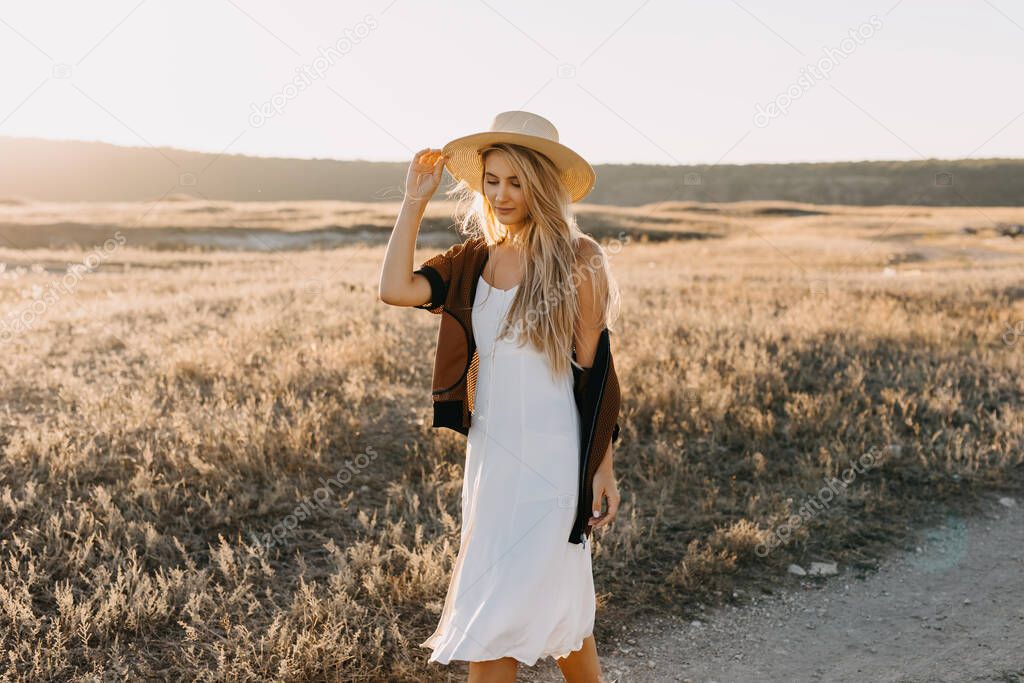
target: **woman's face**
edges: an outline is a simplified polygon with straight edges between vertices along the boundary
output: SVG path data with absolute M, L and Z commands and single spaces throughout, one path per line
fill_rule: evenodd
M 487 153 L 484 162 L 484 174 L 483 185 L 484 193 L 494 210 L 496 216 L 500 223 L 507 226 L 521 224 L 525 221 L 527 213 L 521 184 L 507 160 L 505 153 L 499 149 Z

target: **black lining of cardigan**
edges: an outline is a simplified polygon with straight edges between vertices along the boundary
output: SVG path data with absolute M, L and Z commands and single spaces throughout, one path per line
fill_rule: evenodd
M 440 274 L 436 269 L 430 266 L 425 265 L 413 271 L 413 275 L 418 273 L 426 277 L 430 285 L 431 291 L 430 301 L 424 304 L 415 307 L 429 310 L 435 308 L 444 304 L 447 293 L 447 286 Z
M 591 410 L 590 419 L 590 425 L 586 440 L 581 433 L 582 446 L 579 461 L 577 513 L 568 539 L 571 543 L 582 544 L 586 536 L 584 519 L 590 517 L 590 511 L 583 512 L 584 508 L 592 504 L 592 500 L 588 503 L 584 499 L 590 451 L 593 447 L 593 441 L 596 430 L 596 425 L 609 368 L 610 344 L 608 330 L 603 330 L 599 338 L 594 361 L 591 366 L 580 370 L 580 375 L 587 374 L 587 380 L 583 387 L 584 393 L 583 406 Z M 593 374 L 596 368 L 601 374 L 601 382 L 595 384 Z M 597 396 L 593 396 L 596 390 Z
M 432 427 L 438 428 L 442 428 L 446 427 L 464 435 L 468 435 L 468 429 L 462 427 L 463 407 L 463 401 L 459 400 L 449 400 L 447 401 L 435 401 L 433 404 L 433 420 Z

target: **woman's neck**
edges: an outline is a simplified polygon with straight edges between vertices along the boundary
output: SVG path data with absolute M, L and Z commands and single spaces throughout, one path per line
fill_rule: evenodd
M 506 236 L 498 243 L 500 246 L 513 248 L 521 244 L 523 227 L 521 224 L 510 226 L 506 226 Z

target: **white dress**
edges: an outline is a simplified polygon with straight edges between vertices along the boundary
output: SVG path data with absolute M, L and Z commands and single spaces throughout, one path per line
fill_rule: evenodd
M 497 327 L 507 312 L 519 286 L 504 290 L 492 287 L 480 276 L 471 316 L 479 360 L 474 409 L 468 434 L 462 498 L 461 542 L 438 627 L 420 646 L 434 649 L 428 661 L 481 661 L 510 656 L 530 666 L 543 657 L 561 658 L 582 647 L 584 638 L 593 633 L 596 605 L 591 561 L 592 541 L 576 544 L 568 541 L 576 510 L 579 449 L 578 414 L 574 399 L 571 367 L 560 382 L 553 381 L 546 356 L 528 344 L 520 347 L 510 338 L 496 340 Z

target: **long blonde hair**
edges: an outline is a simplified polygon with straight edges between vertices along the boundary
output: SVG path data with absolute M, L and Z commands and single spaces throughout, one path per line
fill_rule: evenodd
M 574 334 L 581 314 L 577 286 L 589 282 L 597 310 L 593 313 L 595 326 L 612 330 L 620 308 L 620 291 L 611 271 L 603 247 L 579 229 L 572 208 L 571 198 L 554 164 L 544 155 L 521 145 L 502 143 L 481 149 L 481 161 L 492 151 L 503 151 L 521 184 L 527 212 L 523 228 L 517 235 L 515 244 L 524 274 L 498 337 L 515 332 L 520 345 L 528 342 L 547 356 L 554 377 L 564 376 L 572 365 L 581 368 L 572 358 Z M 445 193 L 457 201 L 456 216 L 461 234 L 482 236 L 489 247 L 513 238 L 508 229 L 499 222 L 492 206 L 483 193 L 474 190 L 462 180 Z

